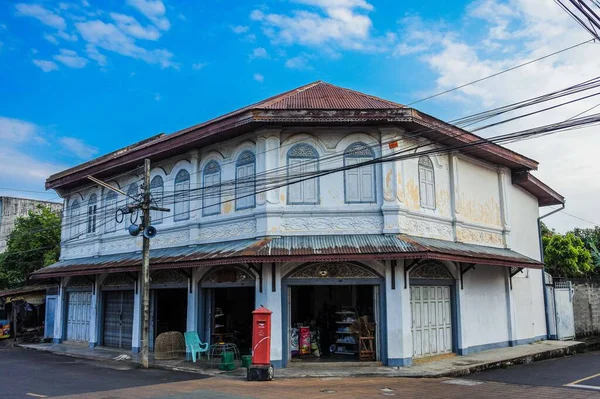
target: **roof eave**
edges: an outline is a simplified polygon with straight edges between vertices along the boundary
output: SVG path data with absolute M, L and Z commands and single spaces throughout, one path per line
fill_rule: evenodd
M 517 172 L 512 174 L 512 183 L 520 187 L 533 195 L 538 199 L 538 203 L 540 207 L 556 205 L 563 205 L 565 202 L 565 198 L 540 180 L 528 172 Z
M 275 110 L 259 108 L 253 108 L 173 133 L 112 153 L 53 175 L 46 180 L 46 189 L 57 189 L 73 187 L 84 182 L 87 176 L 106 177 L 128 168 L 134 167 L 146 158 L 156 161 L 172 156 L 178 151 L 191 149 L 200 145 L 206 145 L 233 137 L 232 133 L 242 133 L 266 125 L 275 125 L 300 124 L 307 125 L 364 124 L 382 124 L 415 123 L 430 130 L 423 132 L 423 136 L 430 137 L 435 133 L 446 137 L 440 141 L 449 140 L 467 144 L 481 139 L 480 137 L 410 108 L 332 110 L 314 109 L 288 110 Z M 491 143 L 484 146 L 478 146 L 475 156 L 486 157 L 488 161 L 502 164 L 514 170 L 528 170 L 537 168 L 537 162 L 513 152 L 503 147 Z

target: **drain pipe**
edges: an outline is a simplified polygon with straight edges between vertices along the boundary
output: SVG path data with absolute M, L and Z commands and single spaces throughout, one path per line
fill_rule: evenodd
M 563 202 L 560 208 L 554 210 L 544 215 L 537 218 L 538 230 L 538 236 L 540 252 L 540 260 L 543 264 L 542 273 L 542 279 L 543 291 L 545 310 L 545 317 L 547 334 L 547 338 L 551 340 L 558 337 L 555 335 L 550 335 L 550 321 L 548 317 L 549 304 L 548 301 L 549 300 L 546 289 L 546 277 L 544 259 L 544 251 L 542 238 L 541 223 L 542 219 L 561 211 L 565 208 L 565 203 Z

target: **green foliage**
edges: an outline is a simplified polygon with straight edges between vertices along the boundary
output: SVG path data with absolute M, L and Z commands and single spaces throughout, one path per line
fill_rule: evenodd
M 548 228 L 548 227 L 544 222 L 540 222 L 541 224 L 541 233 L 542 237 L 550 237 L 558 233 L 555 231 L 557 230 Z
M 29 212 L 27 216 L 18 218 L 15 225 L 15 229 L 9 236 L 6 251 L 0 255 L 0 289 L 13 288 L 25 283 L 27 275 L 40 268 L 56 262 L 60 253 L 61 221 L 60 217 L 48 208 L 40 205 L 36 210 Z
M 600 252 L 594 242 L 590 241 L 586 243 L 589 249 L 590 247 L 590 253 L 591 255 L 594 272 L 596 272 L 600 271 Z
M 546 266 L 546 270 L 555 277 L 580 277 L 590 273 L 593 269 L 591 252 L 585 246 L 583 240 L 572 233 L 568 233 L 565 235 L 555 234 L 551 236 L 546 236 L 542 237 L 544 248 L 544 258 Z

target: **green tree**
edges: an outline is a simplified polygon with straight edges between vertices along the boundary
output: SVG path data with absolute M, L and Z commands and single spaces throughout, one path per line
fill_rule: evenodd
M 544 222 L 540 222 L 541 224 L 541 233 L 542 237 L 550 237 L 558 233 L 556 231 L 555 229 L 550 229 Z
M 37 209 L 30 211 L 26 217 L 17 218 L 14 231 L 9 236 L 6 251 L 0 255 L 0 288 L 12 288 L 25 284 L 28 274 L 38 269 L 58 261 L 60 253 L 61 221 L 60 217 L 48 208 L 40 205 Z
M 555 234 L 551 236 L 543 236 L 544 252 L 544 258 L 546 266 L 546 270 L 555 277 L 579 277 L 584 276 L 593 270 L 591 253 L 585 246 L 583 241 L 572 233 L 568 233 L 565 235 Z

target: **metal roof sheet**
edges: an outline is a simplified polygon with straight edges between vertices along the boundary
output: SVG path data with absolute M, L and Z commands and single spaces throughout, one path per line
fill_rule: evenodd
M 448 260 L 506 266 L 541 268 L 541 263 L 509 249 L 498 248 L 404 235 L 325 235 L 321 236 L 290 236 L 239 240 L 151 250 L 151 265 L 152 269 L 180 268 L 233 263 L 299 261 L 333 261 L 357 259 L 385 259 L 416 258 Z M 141 262 L 141 251 L 130 253 L 64 260 L 34 272 L 32 277 L 37 278 L 64 275 L 86 274 L 115 271 L 126 271 L 139 269 Z

